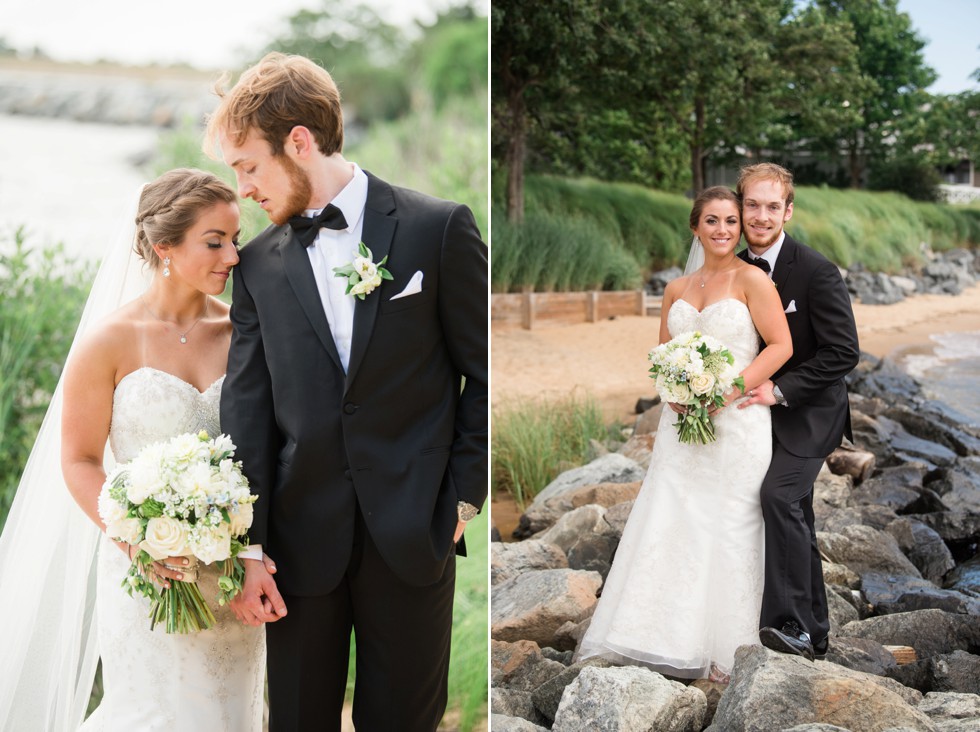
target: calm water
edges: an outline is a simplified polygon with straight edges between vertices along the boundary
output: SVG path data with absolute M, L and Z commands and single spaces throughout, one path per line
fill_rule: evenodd
M 898 361 L 906 371 L 920 380 L 927 395 L 947 403 L 958 411 L 971 418 L 975 424 L 980 425 L 980 336 L 980 331 L 973 332 L 937 334 L 930 337 L 934 346 L 930 352 L 910 352 L 899 357 Z
M 151 175 L 133 165 L 133 158 L 146 159 L 155 148 L 159 132 L 154 128 L 106 125 L 51 119 L 0 115 L 0 241 L 9 240 L 8 231 L 22 225 L 27 228 L 30 243 L 36 248 L 62 241 L 69 255 L 99 260 L 107 244 L 118 231 L 125 213 L 139 188 Z

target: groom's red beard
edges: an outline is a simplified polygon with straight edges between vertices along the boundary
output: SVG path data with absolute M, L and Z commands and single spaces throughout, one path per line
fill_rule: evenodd
M 742 234 L 749 246 L 765 249 L 774 244 L 782 232 L 782 227 L 772 229 L 769 234 L 763 237 L 756 236 L 754 232 L 750 232 L 747 226 L 743 226 Z
M 277 225 L 283 225 L 293 216 L 302 214 L 308 208 L 312 195 L 312 185 L 307 173 L 286 155 L 279 156 L 279 161 L 283 168 L 289 181 L 290 187 L 287 197 L 282 207 L 268 213 L 270 220 Z

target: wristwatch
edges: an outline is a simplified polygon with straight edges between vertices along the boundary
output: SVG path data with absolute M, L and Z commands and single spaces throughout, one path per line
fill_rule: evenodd
M 778 386 L 774 384 L 772 391 L 774 397 L 777 405 L 788 406 L 787 401 L 785 397 L 782 392 Z
M 459 520 L 465 522 L 472 520 L 479 512 L 478 508 L 464 501 L 459 501 L 457 505 L 457 511 Z

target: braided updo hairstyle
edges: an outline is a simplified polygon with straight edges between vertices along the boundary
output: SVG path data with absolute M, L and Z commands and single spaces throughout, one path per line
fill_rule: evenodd
M 134 247 L 137 254 L 156 270 L 160 262 L 152 247 L 155 243 L 178 246 L 204 209 L 221 202 L 230 203 L 238 202 L 235 191 L 215 175 L 197 169 L 181 168 L 168 171 L 144 187 L 141 194 L 136 219 L 136 231 Z

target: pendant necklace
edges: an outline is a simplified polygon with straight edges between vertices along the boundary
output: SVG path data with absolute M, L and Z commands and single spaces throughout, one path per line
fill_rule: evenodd
M 187 336 L 207 314 L 209 304 L 207 298 L 202 313 L 186 331 L 182 332 L 178 330 L 179 340 L 182 345 L 187 343 Z M 156 315 L 149 307 L 141 294 L 140 299 L 145 309 L 152 317 L 161 322 L 176 328 L 175 324 L 165 320 Z

